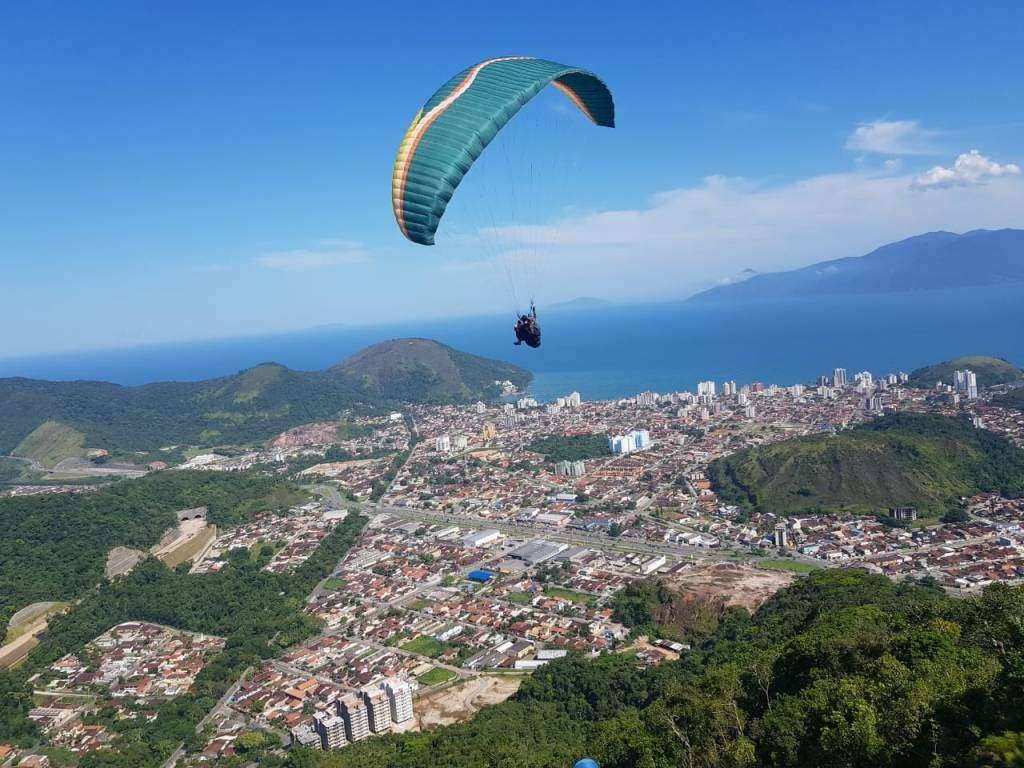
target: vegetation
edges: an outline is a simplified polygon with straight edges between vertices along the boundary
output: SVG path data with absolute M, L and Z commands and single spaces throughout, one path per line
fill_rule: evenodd
M 81 456 L 84 452 L 85 435 L 66 424 L 50 420 L 42 423 L 22 440 L 15 448 L 12 453 L 17 456 L 35 460 L 44 467 L 51 468 L 65 458 Z
M 711 600 L 697 597 L 691 593 L 684 593 L 672 590 L 661 579 L 647 579 L 631 583 L 614 597 L 611 604 L 614 619 L 631 628 L 634 637 L 642 634 L 691 643 L 704 639 L 714 632 L 722 621 L 730 612 L 723 600 Z
M 1006 393 L 993 398 L 993 403 L 1005 407 L 1024 411 L 1024 387 L 1013 389 Z
M 515 366 L 462 353 L 430 340 L 404 340 L 370 347 L 329 370 L 313 372 L 295 371 L 274 363 L 263 364 L 231 376 L 201 382 L 170 382 L 131 387 L 99 382 L 52 382 L 24 379 L 0 379 L 0 453 L 9 453 L 46 422 L 58 423 L 64 436 L 62 452 L 81 448 L 69 444 L 66 436 L 81 433 L 85 446 L 120 453 L 139 451 L 150 457 L 153 451 L 169 444 L 210 446 L 260 441 L 299 424 L 338 417 L 347 408 L 380 408 L 403 402 L 464 402 L 495 397 L 498 393 L 493 381 L 508 379 L 524 387 L 531 374 Z M 53 451 L 62 443 L 51 443 L 46 457 L 58 460 L 66 457 Z
M 288 507 L 305 498 L 305 494 L 281 480 L 245 473 L 188 472 L 162 472 L 131 480 L 120 481 L 92 493 L 43 495 L 0 499 L 0 626 L 4 626 L 12 614 L 29 603 L 47 600 L 71 600 L 102 580 L 107 552 L 116 545 L 145 549 L 157 542 L 164 531 L 176 524 L 175 510 L 207 505 L 209 521 L 222 526 L 248 520 L 258 511 Z
M 750 448 L 710 463 L 708 475 L 717 494 L 725 501 L 754 511 L 790 514 L 821 512 L 883 513 L 891 506 L 906 505 L 916 507 L 922 517 L 936 517 L 956 506 L 960 497 L 983 491 L 996 491 L 1013 498 L 1024 496 L 1024 452 L 1000 435 L 974 428 L 968 420 L 932 415 L 904 413 L 884 417 L 833 436 L 819 435 Z
M 547 460 L 552 462 L 563 461 L 574 461 L 595 458 L 611 454 L 607 437 L 599 434 L 585 434 L 583 435 L 561 436 L 552 435 L 537 438 L 527 446 L 527 450 L 544 455 Z
M 455 673 L 449 670 L 437 667 L 433 667 L 427 672 L 416 678 L 420 685 L 427 687 L 440 684 L 447 682 L 455 677 Z
M 252 562 L 243 549 L 231 553 L 229 566 L 215 574 L 192 575 L 183 570 L 172 570 L 150 557 L 126 577 L 102 585 L 68 613 L 52 620 L 43 641 L 30 655 L 25 670 L 0 676 L 0 741 L 31 743 L 37 736 L 33 725 L 25 717 L 30 703 L 25 677 L 69 652 L 73 652 L 114 624 L 128 620 L 152 621 L 183 629 L 218 634 L 227 638 L 226 648 L 206 665 L 189 694 L 162 704 L 153 723 L 142 718 L 117 724 L 122 738 L 113 748 L 89 755 L 80 763 L 86 768 L 150 768 L 161 764 L 181 742 L 194 743 L 196 725 L 246 668 L 317 631 L 315 621 L 301 610 L 306 596 L 355 542 L 366 518 L 351 514 L 324 540 L 313 555 L 290 574 L 275 574 L 261 571 L 259 562 Z
M 822 569 L 778 593 L 753 616 L 731 612 L 698 650 L 679 661 L 651 669 L 639 668 L 630 656 L 606 656 L 593 660 L 571 657 L 548 664 L 526 680 L 511 701 L 483 710 L 472 722 L 433 731 L 371 739 L 332 753 L 297 750 L 290 757 L 292 768 L 475 768 L 481 765 L 522 768 L 565 768 L 583 755 L 592 755 L 605 768 L 904 768 L 1017 765 L 1024 750 L 1024 690 L 1022 686 L 1024 587 L 993 586 L 979 597 L 959 602 L 928 584 L 894 584 L 885 578 L 849 571 Z
M 444 651 L 445 647 L 443 643 L 431 637 L 425 636 L 420 636 L 415 639 L 402 644 L 401 648 L 409 652 L 432 658 L 439 656 Z
M 940 382 L 951 386 L 954 382 L 954 371 L 968 369 L 976 374 L 978 387 L 982 388 L 1024 380 L 1024 371 L 1004 359 L 984 356 L 967 356 L 921 368 L 911 372 L 909 384 L 915 387 L 930 389 Z

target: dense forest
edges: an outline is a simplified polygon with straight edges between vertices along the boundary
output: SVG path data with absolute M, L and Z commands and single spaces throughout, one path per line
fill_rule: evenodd
M 584 434 L 567 436 L 553 435 L 540 437 L 531 442 L 526 449 L 544 455 L 547 460 L 552 462 L 563 461 L 572 461 L 595 458 L 611 454 L 607 436 L 598 434 Z
M 229 445 L 260 441 L 300 424 L 337 418 L 344 409 L 385 408 L 407 402 L 466 402 L 498 396 L 494 381 L 508 379 L 524 387 L 532 375 L 514 365 L 473 356 L 428 340 L 404 340 L 376 345 L 325 371 L 303 372 L 269 362 L 227 377 L 197 382 L 168 382 L 129 387 L 100 382 L 50 382 L 18 378 L 0 379 L 0 454 L 11 452 L 44 423 L 52 422 L 83 434 L 86 448 L 104 448 L 123 456 L 133 451 L 148 452 L 170 445 Z
M 187 630 L 214 633 L 228 638 L 225 649 L 213 659 L 200 674 L 191 693 L 161 705 L 157 719 L 151 722 L 142 717 L 116 723 L 121 737 L 115 749 L 89 754 L 80 764 L 85 767 L 150 768 L 161 764 L 182 741 L 196 748 L 196 725 L 245 669 L 316 632 L 316 622 L 301 610 L 306 596 L 356 541 L 366 518 L 351 514 L 322 543 L 312 557 L 290 574 L 275 574 L 261 571 L 264 561 L 251 559 L 247 552 L 239 551 L 232 556 L 228 567 L 215 574 L 190 575 L 185 567 L 173 571 L 151 557 L 124 578 L 104 583 L 67 614 L 53 618 L 41 644 L 32 652 L 24 669 L 0 674 L 0 740 L 31 745 L 39 736 L 26 714 L 31 705 L 26 689 L 26 678 L 68 652 L 73 652 L 118 622 L 135 619 L 155 622 Z
M 472 722 L 430 732 L 371 739 L 330 754 L 298 750 L 291 755 L 292 768 L 565 768 L 584 755 L 594 756 L 604 768 L 934 768 L 945 766 L 1021 766 L 1024 740 L 1024 588 L 996 585 L 977 598 L 956 601 L 929 583 L 900 583 L 854 571 L 817 571 L 774 596 L 752 616 L 731 611 L 702 646 L 679 662 L 642 670 L 629 655 L 559 660 L 536 672 L 510 701 L 482 711 Z
M 116 545 L 145 549 L 157 542 L 164 531 L 176 524 L 175 510 L 206 505 L 210 522 L 221 525 L 238 523 L 250 519 L 261 510 L 286 508 L 305 499 L 307 495 L 283 480 L 249 473 L 197 472 L 171 472 L 153 473 L 142 478 L 120 481 L 94 492 L 0 498 L 0 626 L 5 626 L 11 614 L 33 601 L 74 599 L 102 579 L 107 552 Z
M 901 413 L 886 416 L 834 435 L 816 435 L 746 449 L 712 462 L 707 470 L 714 489 L 722 500 L 761 512 L 796 514 L 829 511 L 841 512 L 884 513 L 890 506 L 907 505 L 916 507 L 923 516 L 938 517 L 956 506 L 960 497 L 983 491 L 996 491 L 1013 498 L 1024 496 L 1024 451 L 1000 435 L 974 427 L 968 419 L 925 414 Z

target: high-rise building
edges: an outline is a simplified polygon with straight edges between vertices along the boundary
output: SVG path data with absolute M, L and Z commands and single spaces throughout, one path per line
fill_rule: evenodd
M 451 441 L 451 445 L 454 450 L 462 451 L 468 449 L 468 437 L 464 435 L 457 435 L 452 437 Z
M 955 371 L 954 375 L 955 389 L 958 392 L 966 395 L 968 399 L 976 399 L 978 394 L 976 374 L 968 369 Z
M 749 402 L 749 397 L 747 393 L 742 393 L 742 392 L 737 395 L 737 403 L 741 406 L 746 406 Z
M 436 437 L 434 443 L 436 452 L 441 452 L 448 453 L 451 449 L 451 437 L 447 434 Z
M 874 387 L 874 382 L 873 375 L 867 371 L 863 371 L 855 375 L 855 381 L 859 389 L 864 393 L 871 391 Z
M 407 682 L 399 678 L 386 678 L 381 685 L 388 696 L 392 721 L 398 725 L 413 719 L 413 702 L 411 688 Z
M 386 691 L 378 686 L 368 686 L 359 692 L 367 710 L 369 729 L 375 734 L 381 734 L 389 731 L 392 723 L 389 700 Z
M 348 744 L 344 720 L 337 715 L 325 711 L 314 716 L 314 728 L 319 736 L 322 749 L 340 749 Z
M 697 389 L 697 395 L 706 395 L 713 398 L 716 393 L 716 383 L 713 381 L 704 381 L 698 382 Z
M 579 393 L 574 391 L 568 395 L 567 400 L 567 406 L 575 408 L 579 408 L 582 402 L 581 397 Z
M 476 414 L 482 414 L 486 413 L 487 407 L 482 401 L 478 401 L 474 407 Z
M 748 419 L 752 419 L 756 417 L 756 410 L 754 404 L 747 404 L 744 408 L 744 416 Z
M 636 450 L 645 450 L 651 446 L 650 434 L 648 430 L 633 430 L 630 434 Z
M 568 477 L 581 477 L 586 474 L 585 463 L 581 460 L 575 461 L 561 461 L 556 464 L 556 474 Z
M 367 738 L 370 734 L 369 717 L 368 709 L 363 701 L 354 694 L 348 693 L 341 697 L 337 703 L 339 713 L 344 723 L 346 735 L 349 741 L 354 742 Z
M 773 543 L 780 549 L 785 549 L 788 544 L 788 534 L 786 526 L 784 523 L 776 524 L 773 534 Z
M 613 454 L 617 455 L 630 453 L 636 450 L 635 442 L 631 436 L 627 435 L 617 435 L 609 438 L 609 446 Z
M 832 382 L 833 386 L 837 388 L 844 388 L 847 384 L 847 373 L 845 368 L 835 368 L 833 373 Z

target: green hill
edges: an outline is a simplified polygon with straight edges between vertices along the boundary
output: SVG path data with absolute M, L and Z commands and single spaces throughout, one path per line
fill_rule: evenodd
M 985 356 L 965 356 L 956 359 L 924 367 L 913 371 L 910 376 L 909 385 L 916 387 L 930 389 L 940 382 L 949 385 L 953 383 L 955 370 L 971 369 L 976 375 L 979 388 L 987 387 L 1024 380 L 1024 371 L 1003 359 Z
M 83 443 L 66 439 L 80 432 L 85 447 L 105 448 L 113 452 L 150 451 L 169 444 L 207 446 L 260 441 L 299 424 L 334 418 L 346 408 L 384 408 L 404 403 L 457 402 L 493 399 L 499 393 L 493 381 L 508 379 L 523 387 L 532 379 L 530 373 L 513 365 L 470 355 L 430 340 L 410 339 L 377 344 L 324 371 L 303 372 L 269 362 L 228 377 L 196 382 L 168 382 L 129 387 L 103 382 L 53 382 L 18 378 L 0 379 L 0 454 L 9 453 L 29 438 L 29 445 L 38 445 L 50 462 L 65 457 L 53 455 L 60 444 L 77 452 Z M 61 429 L 38 429 L 47 422 L 58 422 Z
M 763 512 L 794 514 L 821 511 L 881 512 L 894 505 L 914 505 L 923 516 L 937 516 L 956 504 L 957 498 L 984 490 L 997 490 L 1011 497 L 1024 497 L 1024 452 L 1001 436 L 975 428 L 966 420 L 923 414 L 893 414 L 833 436 L 819 435 L 751 448 L 710 463 L 709 476 L 717 494 L 724 501 Z

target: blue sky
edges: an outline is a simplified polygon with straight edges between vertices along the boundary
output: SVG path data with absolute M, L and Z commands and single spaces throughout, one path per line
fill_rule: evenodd
M 263 3 L 249 2 L 24 3 L 5 10 L 0 92 L 0 356 L 284 330 L 340 322 L 375 322 L 508 309 L 503 263 L 529 276 L 542 302 L 592 295 L 618 300 L 677 299 L 747 268 L 774 270 L 852 254 L 925 230 L 1024 225 L 1024 113 L 1021 3 L 656 3 Z M 434 249 L 407 244 L 395 228 L 389 201 L 390 170 L 397 145 L 417 107 L 449 76 L 476 60 L 507 54 L 535 54 L 599 72 L 616 94 L 618 128 L 594 129 L 548 93 L 508 127 L 507 145 L 483 157 L 452 203 L 450 229 Z M 525 155 L 552 169 L 531 205 L 523 204 Z M 487 217 L 472 206 L 493 201 Z

